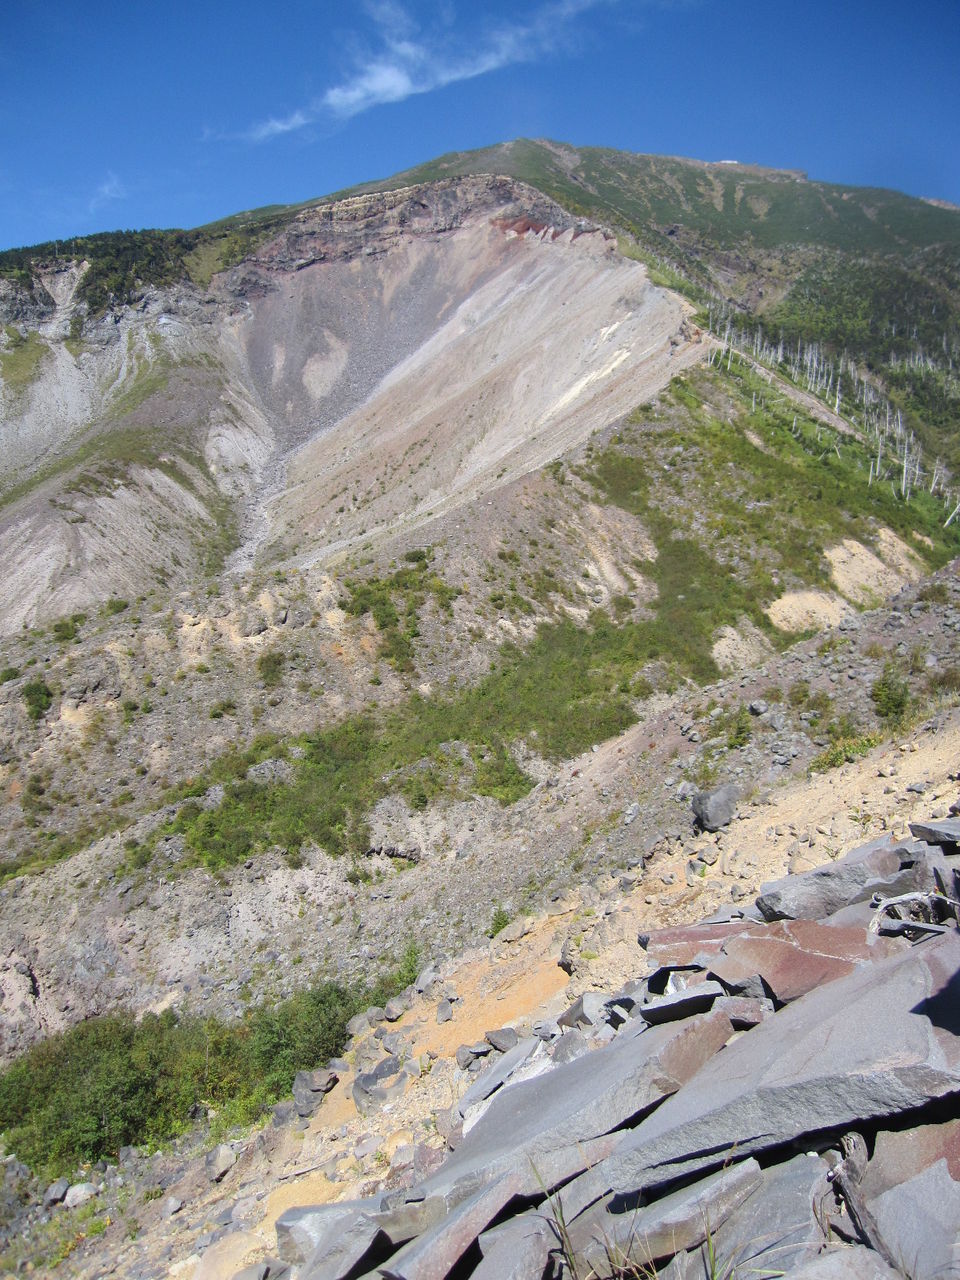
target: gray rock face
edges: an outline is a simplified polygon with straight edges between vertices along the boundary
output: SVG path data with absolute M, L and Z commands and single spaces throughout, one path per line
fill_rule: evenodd
M 227 1144 L 220 1144 L 206 1155 L 205 1164 L 207 1175 L 210 1181 L 216 1183 L 220 1182 L 236 1163 L 237 1157 L 232 1147 Z
M 48 1186 L 43 1196 L 43 1207 L 48 1208 L 60 1204 L 63 1200 L 70 1186 L 69 1180 L 65 1178 L 61 1178 L 56 1180 Z
M 293 1091 L 297 1114 L 304 1118 L 313 1115 L 319 1106 L 323 1098 L 336 1084 L 339 1078 L 335 1071 L 326 1068 L 318 1071 L 301 1071 L 296 1074 L 293 1084 Z
M 755 1159 L 747 1159 L 641 1208 L 619 1202 L 616 1197 L 610 1197 L 593 1206 L 568 1224 L 569 1246 L 576 1260 L 579 1273 L 605 1279 L 619 1275 L 631 1267 L 646 1268 L 683 1250 L 695 1248 L 705 1240 L 709 1231 L 716 1231 L 761 1183 L 761 1170 Z
M 734 816 L 740 792 L 734 783 L 727 783 L 717 788 L 700 792 L 693 798 L 692 805 L 694 814 L 701 827 L 707 831 L 716 831 L 728 825 Z
M 547 1266 L 551 1251 L 561 1245 L 560 1233 L 544 1213 L 531 1211 L 481 1234 L 479 1238 L 482 1260 L 472 1273 L 472 1280 L 528 1280 L 533 1276 L 542 1276 Z
M 686 1018 L 693 1014 L 705 1011 L 710 1008 L 716 998 L 724 995 L 724 988 L 717 982 L 705 981 L 673 993 L 655 998 L 640 1005 L 639 1012 L 644 1021 L 654 1025 Z
M 518 1170 L 527 1178 L 532 1168 L 541 1171 L 549 1155 L 575 1149 L 598 1135 L 606 1134 L 651 1107 L 697 1073 L 731 1036 L 733 1027 L 725 1016 L 711 1013 L 645 1031 L 641 1036 L 615 1041 L 606 1048 L 552 1069 L 548 1091 L 540 1079 L 523 1082 L 501 1092 L 443 1167 L 423 1186 L 426 1193 L 436 1192 L 459 1198 L 505 1171 Z
M 300 1263 L 332 1246 L 344 1228 L 365 1213 L 382 1207 L 378 1199 L 367 1201 L 345 1201 L 340 1203 L 289 1209 L 276 1220 L 277 1253 L 284 1262 Z
M 841 1247 L 832 1248 L 791 1271 L 791 1280 L 898 1280 L 900 1273 L 893 1270 L 872 1250 L 861 1246 Z
M 911 823 L 910 829 L 915 838 L 930 844 L 953 847 L 960 844 L 960 818 L 955 817 L 941 820 Z
M 868 1203 L 881 1237 L 895 1260 L 901 1260 L 906 1272 L 916 1280 L 931 1280 L 960 1273 L 960 1183 L 951 1177 L 948 1161 L 944 1157 L 908 1181 L 890 1189 Z
M 536 1037 L 527 1037 L 505 1053 L 482 1072 L 462 1097 L 456 1107 L 464 1120 L 469 1110 L 488 1098 L 509 1081 L 511 1076 L 528 1061 L 539 1048 L 542 1042 Z
M 789 919 L 821 920 L 853 903 L 869 899 L 876 890 L 883 890 L 888 896 L 921 888 L 922 874 L 916 871 L 918 857 L 922 863 L 926 856 L 921 846 L 897 844 L 885 839 L 867 844 L 836 861 L 802 874 L 789 876 L 764 885 L 756 904 L 766 920 Z
M 68 1209 L 76 1208 L 86 1203 L 98 1195 L 98 1189 L 95 1184 L 88 1182 L 71 1185 L 63 1200 L 64 1207 Z
M 653 1188 L 680 1176 L 717 1166 L 731 1148 L 745 1155 L 779 1146 L 802 1134 L 917 1107 L 960 1088 L 960 1003 L 953 994 L 960 982 L 960 936 L 947 934 L 904 954 L 876 963 L 809 993 L 732 1044 L 672 1098 L 623 1137 L 616 1154 L 561 1194 L 576 1210 L 612 1190 L 626 1193 Z
M 814 1154 L 804 1154 L 764 1170 L 759 1186 L 736 1215 L 720 1226 L 714 1241 L 715 1252 L 723 1269 L 738 1275 L 765 1275 L 770 1271 L 787 1272 L 813 1258 L 826 1242 L 819 1205 L 830 1195 L 827 1177 L 830 1168 L 824 1159 Z

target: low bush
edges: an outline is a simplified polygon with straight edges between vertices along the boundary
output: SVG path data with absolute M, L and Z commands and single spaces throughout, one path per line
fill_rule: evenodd
M 121 1146 L 164 1141 L 189 1127 L 191 1109 L 198 1105 L 225 1109 L 239 1122 L 250 1122 L 266 1107 L 290 1091 L 295 1071 L 319 1067 L 344 1048 L 348 1019 L 371 1003 L 381 1005 L 413 980 L 417 971 L 418 951 L 411 944 L 397 968 L 370 984 L 347 986 L 325 980 L 275 1006 L 256 1006 L 237 1024 L 193 1015 L 178 1018 L 172 1010 L 137 1020 L 127 1011 L 86 1021 L 31 1048 L 0 1075 L 0 1125 L 6 1148 L 45 1177 L 72 1171 L 81 1162 L 116 1156 Z
M 893 664 L 889 663 L 885 667 L 883 673 L 874 683 L 871 689 L 871 697 L 879 717 L 886 722 L 895 723 L 902 720 L 907 710 L 910 700 L 908 687 Z
M 41 719 L 52 704 L 53 694 L 43 679 L 37 678 L 23 686 L 22 695 L 27 707 L 27 713 L 32 721 L 37 722 Z

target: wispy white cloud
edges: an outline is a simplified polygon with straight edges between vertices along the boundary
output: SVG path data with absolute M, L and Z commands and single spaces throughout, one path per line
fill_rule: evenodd
M 108 203 L 126 198 L 127 190 L 123 183 L 114 172 L 108 171 L 106 178 L 99 185 L 88 203 L 88 210 L 91 214 Z
M 260 143 L 304 128 L 325 118 L 349 119 L 377 106 L 395 103 L 516 64 L 536 61 L 555 52 L 569 40 L 571 23 L 589 10 L 614 3 L 618 0 L 548 0 L 522 20 L 493 27 L 469 36 L 454 31 L 454 11 L 448 2 L 440 10 L 440 21 L 425 35 L 406 7 L 394 0 L 372 0 L 364 6 L 376 31 L 375 43 L 356 58 L 351 72 L 308 105 L 283 116 L 273 117 L 254 125 L 242 135 L 246 141 Z M 469 39 L 469 52 L 463 49 Z

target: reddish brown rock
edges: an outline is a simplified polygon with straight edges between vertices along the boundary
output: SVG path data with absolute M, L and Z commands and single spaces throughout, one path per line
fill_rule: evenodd
M 707 958 L 716 955 L 727 940 L 749 929 L 754 922 L 739 919 L 726 922 L 666 928 L 640 934 L 638 941 L 650 958 L 662 967 L 684 967 L 705 963 Z
M 709 961 L 710 972 L 723 983 L 734 986 L 758 974 L 779 1003 L 787 1003 L 820 986 L 849 974 L 859 965 L 881 959 L 904 946 L 900 940 L 873 938 L 861 927 L 830 926 L 807 920 L 795 920 L 755 926 L 724 943 L 722 952 Z

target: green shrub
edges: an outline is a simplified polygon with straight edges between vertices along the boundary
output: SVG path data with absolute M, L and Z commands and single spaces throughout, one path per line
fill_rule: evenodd
M 927 583 L 917 592 L 917 600 L 932 603 L 944 604 L 948 603 L 949 595 L 947 587 L 945 583 L 941 581 Z
M 7 683 L 19 677 L 21 671 L 17 668 L 12 666 L 8 666 L 0 670 L 0 685 Z
M 102 611 L 106 617 L 112 616 L 124 612 L 129 606 L 129 601 L 119 598 L 111 598 L 105 604 Z
M 867 734 L 854 737 L 843 737 L 836 740 L 831 746 L 820 753 L 811 761 L 810 770 L 821 772 L 851 762 L 865 755 L 883 740 L 880 734 Z
M 53 693 L 42 678 L 38 678 L 27 683 L 22 690 L 22 695 L 25 702 L 30 719 L 36 722 L 40 720 L 52 704 Z
M 934 694 L 953 694 L 960 693 L 960 667 L 951 666 L 935 673 L 927 681 L 927 691 Z
M 494 909 L 491 920 L 488 936 L 492 938 L 497 936 L 510 922 L 510 916 L 501 904 L 497 904 Z
M 286 659 L 284 654 L 278 650 L 267 650 L 259 655 L 257 659 L 257 667 L 258 673 L 266 688 L 270 689 L 275 688 L 281 684 Z
M 731 750 L 744 746 L 750 741 L 752 734 L 752 720 L 747 706 L 741 705 L 731 726 L 727 739 L 727 745 Z
M 883 673 L 874 683 L 871 689 L 871 697 L 879 717 L 884 721 L 894 723 L 902 720 L 909 704 L 909 689 L 906 683 L 899 675 L 896 668 L 891 662 L 885 666 Z
M 396 969 L 369 984 L 348 986 L 325 980 L 275 1006 L 256 1006 L 239 1022 L 230 1024 L 193 1015 L 180 1018 L 171 1010 L 137 1020 L 127 1012 L 92 1018 L 31 1048 L 0 1075 L 0 1125 L 6 1148 L 46 1177 L 71 1171 L 81 1162 L 116 1156 L 121 1145 L 164 1142 L 188 1127 L 191 1108 L 198 1104 L 229 1108 L 239 1122 L 248 1121 L 290 1090 L 295 1071 L 319 1067 L 343 1050 L 348 1019 L 371 1003 L 381 1005 L 415 979 L 419 957 L 416 945 L 409 945 Z

